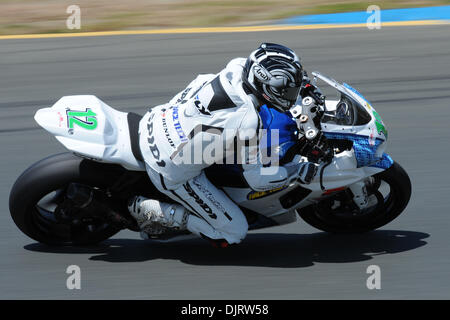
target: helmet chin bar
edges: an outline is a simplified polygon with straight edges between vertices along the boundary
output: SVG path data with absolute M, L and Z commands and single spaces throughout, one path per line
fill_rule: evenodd
M 276 97 L 277 96 L 271 97 L 267 97 L 266 99 L 266 94 L 263 94 L 265 100 L 269 102 L 271 106 L 272 106 L 281 112 L 285 112 L 289 110 L 289 108 L 296 102 L 291 102 L 288 100 Z

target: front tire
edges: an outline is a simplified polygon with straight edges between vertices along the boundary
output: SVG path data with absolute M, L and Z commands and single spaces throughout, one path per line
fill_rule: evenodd
M 324 204 L 312 205 L 298 210 L 299 216 L 310 225 L 320 230 L 332 233 L 349 234 L 367 232 L 381 227 L 389 223 L 401 214 L 407 206 L 411 196 L 411 182 L 407 172 L 397 163 L 395 162 L 390 168 L 373 176 L 379 183 L 375 185 L 377 190 L 380 186 L 380 181 L 389 185 L 390 193 L 385 197 L 381 197 L 379 204 L 374 207 L 370 212 L 364 215 L 346 216 L 338 215 L 331 209 L 324 208 Z
M 50 207 L 57 207 L 58 197 L 63 197 L 64 191 L 70 183 L 79 183 L 94 187 L 107 187 L 117 175 L 113 172 L 121 170 L 111 165 L 105 165 L 76 156 L 71 153 L 63 153 L 46 158 L 29 167 L 16 181 L 10 193 L 9 207 L 12 218 L 20 230 L 31 238 L 39 242 L 51 245 L 86 245 L 98 243 L 109 238 L 121 230 L 116 227 L 104 222 L 93 220 L 90 225 L 73 225 L 62 223 L 56 219 Z M 107 167 L 108 175 L 104 174 Z

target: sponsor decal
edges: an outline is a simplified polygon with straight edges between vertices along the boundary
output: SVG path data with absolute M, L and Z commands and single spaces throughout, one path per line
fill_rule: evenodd
M 262 93 L 263 96 L 266 100 L 271 101 L 272 101 L 272 99 L 264 93 Z
M 377 130 L 379 134 L 383 133 L 387 140 L 388 137 L 388 133 L 380 116 L 375 110 L 372 110 L 373 114 L 375 118 L 375 123 Z
M 160 160 L 160 152 L 155 142 L 155 139 L 153 135 L 153 123 L 154 113 L 152 113 L 149 118 L 147 125 L 148 134 L 147 141 L 148 142 L 150 151 L 153 157 L 156 161 L 156 164 L 161 167 L 165 167 L 166 163 L 165 164 L 164 160 Z
M 162 118 L 162 124 L 164 132 L 165 135 L 167 140 L 172 148 L 176 148 L 174 143 L 170 136 L 169 130 L 167 124 L 166 115 L 166 111 L 167 110 L 163 109 Z
M 265 191 L 252 191 L 247 195 L 247 199 L 249 200 L 253 200 L 262 198 L 268 196 L 285 189 L 288 188 L 285 186 L 283 187 L 281 187 Z
M 256 65 L 255 65 L 253 69 L 254 69 L 255 74 L 257 78 L 263 81 L 268 81 L 270 78 L 266 71 L 261 68 L 260 66 Z
M 373 147 L 375 144 L 376 139 L 375 138 L 375 131 L 373 127 L 371 130 L 371 132 L 369 138 L 369 145 Z
M 191 91 L 192 87 L 187 87 L 182 93 L 180 97 L 175 103 L 176 104 L 182 104 L 186 103 L 189 99 L 190 98 L 186 99 L 186 97 L 190 91 Z M 195 92 L 189 97 L 191 98 L 197 94 L 203 87 L 207 82 L 206 80 L 202 85 L 195 90 Z
M 209 82 L 207 81 L 206 81 L 194 91 L 190 97 L 191 98 L 192 98 L 197 95 L 200 91 L 205 85 L 205 84 Z
M 70 134 L 73 134 L 73 130 L 75 125 L 88 130 L 93 130 L 97 128 L 98 123 L 96 116 L 98 115 L 89 108 L 84 111 L 71 110 L 70 108 L 66 108 L 67 125 Z
M 217 199 L 215 199 L 213 195 L 205 186 L 198 182 L 196 178 L 195 179 L 194 177 L 193 182 L 198 189 L 203 193 L 210 202 L 218 209 L 231 221 L 232 221 L 232 219 L 225 209 L 220 203 Z
M 183 104 L 187 102 L 188 100 L 185 99 L 187 95 L 191 89 L 191 87 L 189 87 L 185 89 L 178 100 L 177 99 L 176 104 Z
M 179 109 L 178 106 L 174 106 L 172 112 L 173 124 L 178 135 L 182 143 L 183 142 L 187 142 L 188 140 L 181 126 L 179 119 L 179 112 L 178 114 Z
M 217 215 L 213 213 L 212 209 L 199 197 L 191 187 L 189 183 L 185 183 L 183 186 L 184 188 L 190 196 L 194 198 L 195 202 L 206 212 L 211 219 L 217 219 Z
M 61 113 L 59 112 L 57 112 L 58 115 L 59 127 L 62 127 L 62 123 L 64 122 L 64 119 Z

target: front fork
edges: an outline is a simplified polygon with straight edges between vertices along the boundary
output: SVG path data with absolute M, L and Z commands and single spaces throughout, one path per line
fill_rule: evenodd
M 349 186 L 349 188 L 351 191 L 353 195 L 353 200 L 360 210 L 366 209 L 369 205 L 368 193 L 367 188 L 367 183 L 364 179 L 364 181 L 359 181 Z
M 373 176 L 370 176 L 365 179 L 357 182 L 349 186 L 349 188 L 353 195 L 353 200 L 360 210 L 366 209 L 370 204 L 369 198 L 371 194 L 378 189 L 379 185 L 377 185 L 377 181 L 379 183 Z

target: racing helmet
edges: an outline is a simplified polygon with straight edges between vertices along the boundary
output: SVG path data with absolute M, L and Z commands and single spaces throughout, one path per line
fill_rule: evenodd
M 270 43 L 262 43 L 260 47 L 251 53 L 246 62 L 243 76 L 243 80 L 250 90 L 258 99 L 268 103 L 280 111 L 285 112 L 291 108 L 297 99 L 301 88 L 303 77 L 303 69 L 299 58 L 294 51 L 282 45 Z

